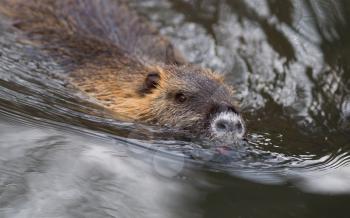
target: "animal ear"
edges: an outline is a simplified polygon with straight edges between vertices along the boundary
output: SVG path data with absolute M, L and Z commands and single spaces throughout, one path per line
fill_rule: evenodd
M 159 73 L 157 72 L 151 72 L 147 74 L 147 75 L 140 91 L 140 94 L 148 94 L 152 92 L 152 90 L 156 88 L 159 83 L 160 77 Z

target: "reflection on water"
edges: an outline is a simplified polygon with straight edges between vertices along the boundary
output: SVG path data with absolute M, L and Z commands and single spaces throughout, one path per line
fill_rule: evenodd
M 103 109 L 81 97 L 64 82 L 64 71 L 53 60 L 30 45 L 16 41 L 17 32 L 10 28 L 6 19 L 0 19 L 0 217 L 236 217 L 348 217 L 346 209 L 350 191 L 350 168 L 349 164 L 350 138 L 350 35 L 349 20 L 350 4 L 346 1 L 310 1 L 304 0 L 282 1 L 245 0 L 225 1 L 203 0 L 134 0 L 129 3 L 155 24 L 163 34 L 169 36 L 191 62 L 198 63 L 224 73 L 227 81 L 236 87 L 248 125 L 249 132 L 246 142 L 231 146 L 190 139 L 180 134 L 169 134 L 168 130 L 112 120 Z M 321 194 L 343 194 L 330 197 Z
M 191 198 L 195 198 L 196 192 L 179 179 L 168 177 L 155 173 L 164 166 L 156 167 L 155 155 L 143 155 L 142 160 L 135 157 L 132 151 L 110 139 L 103 139 L 80 134 L 73 134 L 48 127 L 44 129 L 33 124 L 29 126 L 16 123 L 8 123 L 2 119 L 4 123 L 0 126 L 2 130 L 0 134 L 1 152 L 0 164 L 1 177 L 0 182 L 1 203 L 0 217 L 140 217 L 174 217 L 170 214 L 178 214 L 178 217 L 190 217 L 186 209 Z M 177 209 L 184 212 L 176 212 Z

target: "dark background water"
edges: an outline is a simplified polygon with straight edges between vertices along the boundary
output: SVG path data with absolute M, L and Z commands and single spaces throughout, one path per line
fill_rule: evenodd
M 228 150 L 224 148 L 212 148 L 209 142 L 181 140 L 161 129 L 113 120 L 98 107 L 67 87 L 61 77 L 65 73 L 54 61 L 29 45 L 20 44 L 16 39 L 17 33 L 10 28 L 6 19 L 0 19 L 0 217 L 316 217 L 349 217 L 347 206 L 350 201 L 350 29 L 350 5 L 349 1 L 303 0 L 284 1 L 244 0 L 237 1 L 191 0 L 132 0 L 129 4 L 154 24 L 163 34 L 168 36 L 190 61 L 216 70 L 225 74 L 226 81 L 236 87 L 248 125 L 248 143 L 237 145 Z

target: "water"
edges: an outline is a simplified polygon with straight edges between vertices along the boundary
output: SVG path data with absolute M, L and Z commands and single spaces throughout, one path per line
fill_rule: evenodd
M 181 136 L 160 128 L 115 121 L 100 107 L 89 101 L 64 83 L 64 70 L 51 59 L 30 45 L 16 41 L 17 33 L 11 29 L 5 19 L 0 20 L 0 217 L 309 217 L 349 217 L 347 207 L 350 197 L 350 40 L 350 4 L 346 1 L 301 0 L 285 1 L 244 0 L 239 1 L 189 0 L 134 0 L 129 3 L 145 16 L 182 51 L 190 61 L 210 67 L 225 74 L 227 82 L 233 84 L 241 101 L 249 132 L 247 141 L 233 147 L 219 146 L 206 141 L 185 139 Z

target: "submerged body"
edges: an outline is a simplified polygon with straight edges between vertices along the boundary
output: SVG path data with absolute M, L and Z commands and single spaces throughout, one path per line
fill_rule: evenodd
M 120 119 L 174 127 L 215 138 L 231 139 L 233 140 L 242 138 L 245 132 L 245 127 L 234 100 L 234 93 L 231 87 L 227 86 L 219 76 L 211 70 L 188 64 L 180 53 L 173 46 L 168 39 L 162 36 L 150 25 L 127 7 L 123 2 L 112 0 L 0 0 L 0 14 L 10 19 L 15 27 L 24 33 L 23 37 L 51 56 L 67 70 L 68 80 L 73 86 L 96 100 L 113 114 Z

